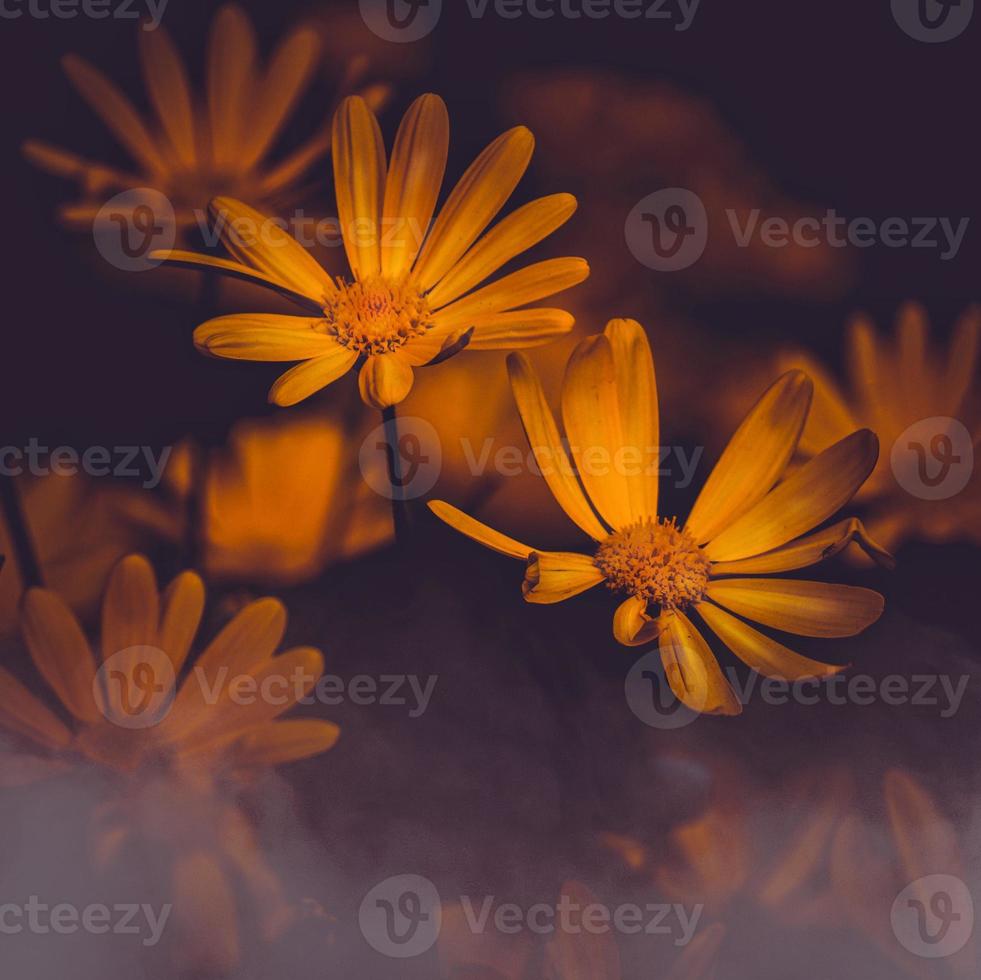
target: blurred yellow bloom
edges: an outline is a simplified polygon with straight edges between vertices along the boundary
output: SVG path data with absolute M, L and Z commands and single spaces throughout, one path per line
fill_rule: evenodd
M 491 549 L 528 562 L 523 591 L 528 602 L 555 604 L 602 583 L 628 596 L 614 614 L 613 632 L 619 642 L 633 647 L 658 639 L 667 678 L 676 696 L 696 711 L 734 715 L 742 708 L 703 637 L 687 615 L 693 607 L 708 626 L 742 661 L 765 676 L 791 680 L 831 675 L 842 669 L 803 657 L 746 624 L 739 616 L 801 636 L 838 637 L 856 635 L 878 619 L 884 606 L 880 594 L 850 586 L 755 577 L 819 564 L 854 540 L 885 564 L 891 561 L 854 518 L 814 531 L 848 502 L 875 466 L 879 443 L 869 430 L 855 431 L 779 483 L 796 449 L 811 401 L 812 384 L 802 372 L 786 373 L 765 393 L 733 436 L 683 526 L 658 515 L 659 419 L 653 358 L 644 329 L 634 320 L 612 320 L 603 334 L 587 338 L 577 347 L 567 367 L 561 398 L 564 427 L 576 466 L 571 463 L 533 368 L 521 354 L 508 359 L 512 388 L 531 448 L 551 492 L 564 511 L 596 544 L 594 554 L 542 552 L 495 531 L 440 500 L 429 505 L 442 520 Z
M 850 924 L 873 941 L 905 973 L 913 977 L 975 978 L 977 974 L 977 947 L 972 939 L 932 961 L 914 955 L 900 944 L 890 913 L 900 895 L 912 887 L 915 897 L 933 915 L 951 915 L 946 927 L 961 921 L 966 912 L 948 891 L 946 910 L 930 887 L 930 876 L 946 876 L 970 889 L 967 863 L 956 828 L 924 786 L 909 773 L 896 769 L 886 772 L 883 785 L 885 808 L 885 840 L 863 813 L 852 813 L 840 824 L 835 837 L 831 863 L 831 881 Z M 947 930 L 941 917 L 935 950 L 943 954 L 942 940 Z
M 77 764 L 92 763 L 118 775 L 117 793 L 97 814 L 94 858 L 98 864 L 113 860 L 132 837 L 166 848 L 173 858 L 172 879 L 176 911 L 197 965 L 226 965 L 238 955 L 235 879 L 245 879 L 270 936 L 283 925 L 288 912 L 277 878 L 266 865 L 246 818 L 219 787 L 249 779 L 258 772 L 331 749 L 339 736 L 337 725 L 319 719 L 280 720 L 280 716 L 308 693 L 324 670 L 321 652 L 304 646 L 274 656 L 286 629 L 286 610 L 277 599 L 267 598 L 252 603 L 231 620 L 197 659 L 189 677 L 177 687 L 204 611 L 205 589 L 195 572 L 183 572 L 161 594 L 150 564 L 134 554 L 119 562 L 110 578 L 103 605 L 99 666 L 74 615 L 55 592 L 33 588 L 24 597 L 21 620 L 24 638 L 38 673 L 64 710 L 54 711 L 4 668 L 0 668 L 0 727 L 13 736 L 12 748 L 0 754 L 0 778 L 7 785 L 38 780 Z M 255 698 L 241 696 L 243 678 L 256 686 Z M 262 696 L 275 685 L 276 697 Z
M 292 405 L 319 391 L 360 363 L 359 386 L 364 403 L 384 409 L 403 401 L 412 387 L 414 368 L 443 360 L 468 345 L 475 350 L 539 346 L 572 329 L 573 316 L 559 309 L 516 309 L 571 287 L 588 277 L 588 266 L 583 259 L 565 258 L 539 262 L 474 290 L 507 263 L 548 236 L 573 214 L 577 201 L 565 193 L 527 203 L 479 238 L 510 197 L 530 162 L 535 140 L 524 126 L 509 130 L 488 146 L 464 175 L 433 222 L 446 164 L 449 139 L 449 119 L 443 100 L 432 94 L 417 98 L 402 120 L 389 165 L 378 121 L 362 97 L 345 99 L 335 116 L 332 149 L 340 231 L 353 278 L 336 280 L 293 238 L 270 219 L 238 201 L 224 196 L 212 202 L 212 213 L 232 261 L 187 252 L 153 253 L 171 262 L 196 268 L 211 268 L 278 290 L 307 311 L 307 316 L 252 314 L 225 316 L 205 322 L 195 331 L 195 344 L 215 356 L 258 361 L 301 361 L 275 382 L 268 397 L 277 405 Z
M 892 343 L 878 334 L 867 317 L 856 317 L 848 327 L 847 362 L 851 385 L 847 394 L 814 358 L 803 352 L 788 352 L 779 359 L 783 369 L 800 368 L 813 377 L 815 388 L 814 404 L 799 446 L 804 455 L 813 456 L 861 424 L 876 431 L 884 450 L 875 470 L 855 498 L 867 506 L 869 531 L 885 548 L 896 549 L 907 537 L 941 541 L 965 537 L 981 543 L 981 484 L 975 475 L 965 489 L 951 498 L 926 499 L 915 492 L 920 479 L 913 471 L 907 477 L 903 471 L 917 459 L 906 452 L 912 447 L 899 443 L 906 432 L 908 441 L 922 444 L 928 469 L 944 464 L 943 444 L 948 444 L 953 463 L 968 465 L 962 454 L 969 448 L 951 434 L 954 421 L 973 434 L 974 450 L 981 444 L 978 410 L 977 366 L 981 315 L 975 307 L 967 311 L 957 323 L 946 352 L 930 342 L 927 313 L 917 304 L 907 304 L 900 310 Z M 909 458 L 896 472 L 893 447 Z M 947 476 L 947 471 L 938 468 L 937 477 Z M 940 439 L 936 453 L 932 444 Z
M 80 183 L 83 199 L 63 209 L 62 217 L 71 224 L 89 228 L 107 198 L 120 191 L 149 187 L 163 194 L 174 208 L 179 226 L 188 227 L 206 212 L 208 201 L 217 194 L 229 194 L 268 208 L 281 205 L 312 164 L 329 152 L 331 134 L 327 125 L 285 158 L 273 163 L 267 160 L 278 138 L 308 86 L 319 59 L 321 43 L 315 30 L 298 28 L 280 43 L 265 66 L 260 61 L 256 34 L 246 13 L 236 4 L 226 4 L 215 14 L 208 46 L 205 95 L 199 98 L 193 91 L 184 64 L 164 28 L 138 31 L 140 58 L 148 95 L 157 119 L 144 120 L 126 95 L 98 69 L 74 54 L 67 56 L 62 64 L 72 84 L 136 163 L 136 173 L 89 161 L 69 151 L 34 140 L 23 145 L 27 158 L 44 170 Z M 351 61 L 342 87 L 350 90 L 364 70 L 363 62 Z M 385 93 L 380 88 L 365 92 L 377 105 Z
M 139 491 L 119 497 L 120 524 L 133 526 L 178 546 L 187 539 L 188 495 L 195 454 L 203 454 L 195 476 L 200 483 L 199 554 L 202 569 L 209 580 L 281 587 L 312 580 L 331 564 L 354 558 L 388 543 L 394 536 L 390 502 L 373 491 L 359 467 L 366 464 L 350 452 L 350 445 L 361 433 L 323 416 L 288 413 L 269 418 L 241 420 L 234 425 L 226 445 L 206 452 L 186 441 L 174 449 L 164 475 L 165 495 Z M 367 463 L 383 468 L 383 462 L 374 455 Z

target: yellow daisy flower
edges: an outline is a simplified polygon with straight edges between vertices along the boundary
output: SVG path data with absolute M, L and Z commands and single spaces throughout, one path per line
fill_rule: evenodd
M 340 733 L 336 725 L 322 720 L 276 720 L 306 694 L 323 672 L 323 656 L 315 648 L 301 647 L 273 657 L 286 629 L 286 609 L 274 598 L 259 599 L 242 610 L 218 635 L 195 662 L 192 676 L 178 689 L 176 680 L 186 663 L 203 614 L 205 597 L 204 583 L 195 572 L 183 572 L 161 593 L 148 560 L 133 554 L 119 562 L 110 577 L 102 608 L 101 665 L 114 658 L 110 669 L 100 670 L 76 617 L 58 594 L 44 589 L 29 589 L 22 602 L 21 628 L 35 667 L 72 719 L 68 725 L 5 668 L 0 668 L 0 727 L 62 760 L 88 761 L 128 774 L 166 758 L 175 770 L 190 764 L 240 774 L 317 754 L 331 747 Z M 278 685 L 289 697 L 242 699 L 229 692 L 229 684 L 240 676 Z M 153 671 L 153 703 L 144 700 L 147 666 Z M 130 721 L 141 716 L 134 706 L 146 713 L 138 726 Z M 45 755 L 38 756 L 38 773 L 44 770 Z M 302 675 L 303 690 L 293 682 Z
M 525 127 L 515 127 L 491 143 L 465 173 L 433 221 L 447 160 L 449 125 L 446 107 L 441 98 L 428 93 L 415 101 L 401 123 L 389 163 L 377 119 L 364 98 L 347 98 L 334 118 L 332 149 L 340 230 L 352 277 L 334 280 L 304 248 L 272 220 L 234 199 L 223 197 L 212 202 L 212 213 L 232 261 L 186 252 L 154 253 L 179 265 L 215 269 L 280 291 L 308 312 L 305 316 L 254 314 L 225 316 L 205 322 L 194 331 L 197 347 L 215 356 L 258 361 L 301 361 L 273 384 L 269 400 L 281 406 L 293 405 L 320 390 L 360 363 L 359 387 L 365 403 L 384 410 L 402 401 L 412 388 L 414 368 L 444 360 L 467 345 L 475 351 L 537 346 L 571 330 L 574 318 L 563 309 L 520 308 L 575 285 L 588 277 L 588 264 L 581 258 L 559 258 L 536 263 L 476 289 L 501 267 L 551 234 L 573 214 L 577 200 L 564 193 L 533 201 L 508 216 L 479 238 L 516 188 L 531 159 L 535 139 Z
M 268 156 L 315 72 L 322 43 L 315 31 L 300 27 L 282 41 L 264 66 L 259 60 L 257 36 L 247 15 L 237 4 L 222 6 L 213 20 L 207 55 L 205 97 L 196 98 L 183 63 L 166 30 L 138 31 L 140 62 L 155 120 L 143 119 L 126 94 L 99 70 L 78 56 L 68 55 L 62 63 L 70 82 L 137 164 L 133 173 L 87 160 L 74 153 L 33 139 L 22 147 L 28 159 L 47 172 L 79 182 L 83 199 L 62 209 L 62 218 L 71 225 L 90 228 L 105 200 L 117 192 L 147 187 L 160 191 L 174 207 L 179 227 L 193 226 L 214 195 L 224 192 L 266 207 L 284 204 L 289 190 L 330 147 L 330 130 L 327 125 L 285 158 L 269 163 Z M 349 92 L 359 83 L 365 67 L 363 61 L 351 60 L 341 87 Z M 378 105 L 384 99 L 385 89 L 375 88 L 365 93 Z
M 795 451 L 811 402 L 812 384 L 802 372 L 786 373 L 764 394 L 736 432 L 704 486 L 684 526 L 659 516 L 657 468 L 660 439 L 654 363 L 646 333 L 636 320 L 612 320 L 604 333 L 581 341 L 568 363 L 561 396 L 564 427 L 577 466 L 572 466 L 534 369 L 521 354 L 508 359 L 512 388 L 528 440 L 550 490 L 566 514 L 596 543 L 593 554 L 543 552 L 499 533 L 444 502 L 429 503 L 442 520 L 491 549 L 528 562 L 523 589 L 527 602 L 557 603 L 605 582 L 610 589 L 628 595 L 614 614 L 613 633 L 620 643 L 634 647 L 658 639 L 668 681 L 677 697 L 696 711 L 736 715 L 742 707 L 689 613 L 694 609 L 706 624 L 741 660 L 763 675 L 791 680 L 832 674 L 842 669 L 803 657 L 746 624 L 740 615 L 772 628 L 803 636 L 842 637 L 859 633 L 880 617 L 884 603 L 878 592 L 841 585 L 757 577 L 812 566 L 855 541 L 885 564 L 891 561 L 854 518 L 814 531 L 849 501 L 875 466 L 879 443 L 869 430 L 855 431 L 779 483 Z
M 855 317 L 848 329 L 847 362 L 852 388 L 846 393 L 824 367 L 806 352 L 789 352 L 780 358 L 781 367 L 804 369 L 815 382 L 814 404 L 799 445 L 802 453 L 811 457 L 862 424 L 875 430 L 886 450 L 856 499 L 867 506 L 869 531 L 883 546 L 894 549 L 910 536 L 939 541 L 968 536 L 981 542 L 981 492 L 977 478 L 960 493 L 948 499 L 923 499 L 912 492 L 919 478 L 912 473 L 907 488 L 899 483 L 892 462 L 892 450 L 911 426 L 926 420 L 937 420 L 935 429 L 930 425 L 914 439 L 928 447 L 936 437 L 952 439 L 946 419 L 958 420 L 973 436 L 975 450 L 981 442 L 981 428 L 972 429 L 969 416 L 977 423 L 977 370 L 981 317 L 976 307 L 966 311 L 957 324 L 946 351 L 930 343 L 928 317 L 921 306 L 910 303 L 899 311 L 893 342 L 877 334 L 872 323 L 864 316 Z M 929 450 L 925 462 L 942 474 Z M 951 441 L 951 454 L 960 460 L 961 450 Z
M 273 939 L 294 915 L 277 876 L 268 865 L 251 824 L 234 799 L 234 791 L 262 771 L 331 749 L 339 735 L 337 726 L 321 719 L 279 720 L 280 716 L 308 693 L 324 670 L 321 652 L 305 646 L 274 656 L 286 628 L 286 610 L 277 599 L 267 598 L 251 603 L 229 622 L 196 661 L 190 677 L 177 688 L 205 607 L 204 584 L 193 571 L 181 574 L 161 593 L 148 560 L 133 554 L 118 563 L 109 580 L 102 611 L 100 668 L 73 613 L 54 591 L 30 589 L 23 599 L 21 621 L 24 638 L 40 677 L 56 695 L 64 712 L 53 711 L 7 670 L 0 667 L 0 728 L 13 738 L 0 754 L 0 785 L 20 785 L 64 772 L 73 766 L 93 764 L 116 776 L 110 796 L 93 814 L 93 862 L 101 868 L 117 859 L 134 840 L 167 857 L 180 959 L 194 970 L 228 970 L 241 953 L 237 906 L 243 885 L 253 902 L 263 938 Z

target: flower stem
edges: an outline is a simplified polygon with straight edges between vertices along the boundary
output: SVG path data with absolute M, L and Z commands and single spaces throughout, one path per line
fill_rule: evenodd
M 0 506 L 5 517 L 15 561 L 19 570 L 24 589 L 44 586 L 40 565 L 17 487 L 13 477 L 5 476 L 0 478 Z
M 397 543 L 402 544 L 406 542 L 409 530 L 409 514 L 403 479 L 396 407 L 392 404 L 381 411 L 384 428 L 389 481 L 391 489 L 392 510 L 395 533 Z

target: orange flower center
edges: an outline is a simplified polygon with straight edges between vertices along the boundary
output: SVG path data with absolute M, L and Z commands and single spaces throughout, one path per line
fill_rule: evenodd
M 337 282 L 339 291 L 324 308 L 327 332 L 348 348 L 364 355 L 376 355 L 394 352 L 412 339 L 423 335 L 434 326 L 428 301 L 414 286 L 403 281 L 392 281 L 380 276 L 348 284 L 340 277 Z
M 644 598 L 663 607 L 685 607 L 704 598 L 708 586 L 711 563 L 692 536 L 678 527 L 673 517 L 670 522 L 659 520 L 646 520 L 629 526 L 609 536 L 598 548 L 594 559 L 606 578 L 608 588 Z

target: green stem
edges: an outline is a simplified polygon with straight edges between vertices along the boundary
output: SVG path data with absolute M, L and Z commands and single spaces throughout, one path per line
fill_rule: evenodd
M 397 543 L 402 544 L 406 542 L 409 530 L 409 516 L 402 469 L 396 409 L 394 405 L 381 410 L 384 428 L 389 481 L 392 495 L 392 510 L 395 533 Z

